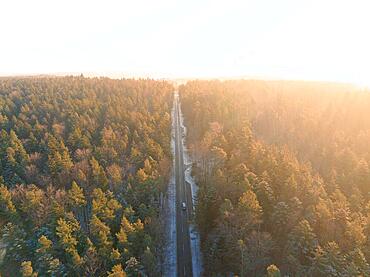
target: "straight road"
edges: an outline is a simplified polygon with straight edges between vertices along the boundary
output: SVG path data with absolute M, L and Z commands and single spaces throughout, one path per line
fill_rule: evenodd
M 180 122 L 179 96 L 175 91 L 175 99 L 174 103 L 175 107 L 175 169 L 176 191 L 176 219 L 177 241 L 177 276 L 193 277 L 192 266 L 192 261 L 189 228 L 189 220 L 192 214 L 192 206 L 191 187 L 185 180 L 185 173 L 183 147 L 182 141 L 183 133 Z M 186 203 L 186 210 L 182 210 L 182 203 Z

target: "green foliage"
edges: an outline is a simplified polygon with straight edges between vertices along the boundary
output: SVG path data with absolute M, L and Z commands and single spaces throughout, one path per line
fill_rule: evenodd
M 37 271 L 41 276 L 46 275 L 56 275 L 54 276 L 63 275 L 64 273 L 64 268 L 62 264 L 59 259 L 54 257 L 53 254 L 53 245 L 52 241 L 48 239 L 45 235 L 42 235 L 38 240 L 39 247 L 38 247 L 36 251 Z
M 272 264 L 267 267 L 267 276 L 270 277 L 280 277 L 281 275 L 279 268 L 275 265 Z
M 113 267 L 111 271 L 112 272 L 108 272 L 108 277 L 126 277 L 126 273 L 123 271 L 122 266 L 123 265 L 119 264 L 114 266 Z
M 329 242 L 322 250 L 321 247 L 316 249 L 312 267 L 311 266 L 311 271 L 314 276 L 341 276 L 344 272 L 345 259 L 344 255 L 340 251 L 339 246 L 334 242 Z
M 26 242 L 26 233 L 24 229 L 12 223 L 8 223 L 2 227 L 2 244 L 6 246 L 7 250 L 4 258 L 3 265 L 7 266 L 6 265 L 13 262 L 18 265 L 24 260 L 24 257 L 30 257 L 30 250 Z
M 120 203 L 115 199 L 114 198 L 113 194 L 109 191 L 105 192 L 105 193 L 99 188 L 93 190 L 92 197 L 93 197 L 92 204 L 92 213 L 100 218 L 104 221 L 108 222 L 112 221 L 115 217 L 115 213 L 122 207 Z
M 193 169 L 199 186 L 196 207 L 196 222 L 199 228 L 206 275 L 227 275 L 231 272 L 247 276 L 306 276 L 368 276 L 370 255 L 370 196 L 369 181 L 370 147 L 369 94 L 360 92 L 353 87 L 345 85 L 302 82 L 224 81 L 192 81 L 180 87 L 180 95 L 188 133 L 187 139 L 195 161 Z M 163 244 L 154 225 L 158 222 L 160 196 L 166 187 L 170 162 L 170 115 L 173 87 L 167 82 L 148 80 L 113 80 L 105 78 L 60 77 L 54 78 L 4 78 L 0 80 L 0 209 L 1 244 L 7 249 L 0 271 L 16 276 L 20 273 L 26 276 L 81 276 L 118 276 L 159 273 L 157 251 Z
M 288 262 L 292 269 L 297 271 L 297 274 L 303 274 L 303 272 L 307 272 L 309 266 L 311 265 L 314 254 L 318 246 L 318 240 L 311 227 L 307 220 L 303 220 L 297 224 L 288 236 L 287 249 L 287 254 Z
M 112 244 L 113 246 L 112 239 L 110 233 L 110 228 L 105 224 L 95 215 L 92 216 L 90 227 L 91 225 L 91 231 L 93 239 L 98 248 L 98 253 L 103 257 L 109 257 L 109 255 L 112 251 Z
M 370 128 L 369 114 L 370 108 L 370 94 L 362 92 L 350 85 L 304 82 L 243 80 L 216 81 L 190 81 L 180 86 L 179 93 L 187 130 L 187 141 L 194 159 L 193 170 L 199 186 L 196 209 L 196 220 L 201 237 L 205 275 L 227 275 L 231 272 L 247 276 L 264 276 L 267 266 L 274 264 L 280 268 L 269 266 L 268 276 L 367 276 L 367 264 L 370 258 L 369 196 Z
M 5 185 L 4 184 L 0 184 L 0 216 L 6 218 L 4 219 L 8 219 L 13 216 L 16 212 L 16 210 L 14 204 L 13 204 L 11 195 L 9 191 Z
M 155 258 L 149 247 L 147 247 L 143 254 L 141 258 L 142 262 L 142 264 L 146 270 L 147 274 L 150 276 L 159 275 L 158 270 L 158 266 Z
M 30 261 L 24 261 L 23 263 L 22 261 L 21 268 L 22 266 L 21 271 L 23 277 L 35 277 L 39 275 L 37 273 L 33 271 L 32 264 Z
M 97 78 L 78 77 L 22 78 L 4 78 L 0 80 L 0 229 L 2 237 L 0 244 L 2 250 L 6 248 L 6 254 L 0 267 L 0 272 L 13 276 L 18 276 L 24 261 L 30 261 L 24 266 L 40 276 L 105 276 L 117 264 L 125 265 L 131 257 L 133 262 L 130 271 L 138 273 L 135 265 L 145 258 L 148 266 L 152 266 L 148 259 L 147 246 L 155 253 L 156 247 L 163 247 L 164 241 L 151 239 L 156 234 L 152 225 L 156 224 L 160 209 L 160 189 L 163 193 L 168 180 L 170 148 L 171 109 L 173 96 L 173 86 L 165 81 Z M 143 169 L 146 178 L 135 178 L 137 169 Z M 122 276 L 118 267 L 113 270 L 112 276 Z M 157 265 L 160 258 L 153 256 L 154 261 Z M 127 220 L 120 224 L 123 214 Z M 140 270 L 145 270 L 141 265 Z
M 104 190 L 106 190 L 108 185 L 108 179 L 102 166 L 100 166 L 97 160 L 93 157 L 90 161 L 91 168 L 92 172 L 92 183 L 94 187 L 101 188 Z
M 0 172 L 4 179 L 5 183 L 10 186 L 14 186 L 23 182 L 25 177 L 25 169 L 29 161 L 29 157 L 24 147 L 22 141 L 18 137 L 16 133 L 12 129 L 8 134 L 5 130 L 1 130 L 1 134 L 0 136 L 1 140 L 0 149 L 0 157 L 2 157 L 0 161 Z
M 37 252 L 42 253 L 48 252 L 50 249 L 52 245 L 52 241 L 49 240 L 46 236 L 42 235 L 38 240 L 39 244 L 40 244 L 40 248 L 37 249 Z
M 77 250 L 78 239 L 77 238 L 77 233 L 80 229 L 79 224 L 73 216 L 73 215 L 69 214 L 70 219 L 64 220 L 66 219 L 61 218 L 57 221 L 56 234 L 58 236 L 60 244 L 66 253 L 68 258 L 72 264 L 72 267 L 79 267 L 83 262 Z
M 48 148 L 49 152 L 48 157 L 48 165 L 50 173 L 54 176 L 56 176 L 61 173 L 65 173 L 69 171 L 72 167 L 73 163 L 68 150 L 63 141 L 58 142 L 53 136 L 49 136 Z
M 85 197 L 83 191 L 83 189 L 79 187 L 75 181 L 73 181 L 71 187 L 71 188 L 67 193 L 69 201 L 72 207 L 80 207 L 86 205 L 87 201 L 86 203 Z

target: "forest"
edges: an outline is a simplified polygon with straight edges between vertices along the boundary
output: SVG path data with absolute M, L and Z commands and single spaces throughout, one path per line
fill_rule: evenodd
M 370 276 L 370 106 L 370 91 L 358 88 L 352 85 L 316 82 L 243 80 L 221 81 L 198 81 L 189 81 L 178 88 L 188 132 L 188 142 L 194 161 L 195 177 L 199 186 L 196 208 L 196 222 L 200 232 L 205 276 L 320 276 Z
M 192 172 L 199 188 L 195 205 L 195 223 L 200 234 L 204 276 L 278 277 L 283 276 L 370 276 L 370 91 L 348 84 L 293 81 L 231 80 L 193 80 L 178 86 L 181 107 L 186 127 L 186 141 L 193 163 Z M 171 148 L 171 112 L 176 88 L 171 82 L 148 79 L 87 78 L 81 75 L 60 77 L 18 77 L 0 78 L 0 275 L 5 277 L 68 276 L 164 276 L 166 259 L 166 215 L 163 211 L 174 157 Z
M 0 78 L 0 85 L 0 259 L 2 276 L 134 276 L 161 276 L 163 260 L 163 217 L 160 212 L 163 203 L 162 197 L 167 185 L 171 158 L 170 147 L 171 110 L 173 98 L 173 86 L 167 82 L 144 79 L 126 79 L 68 77 Z

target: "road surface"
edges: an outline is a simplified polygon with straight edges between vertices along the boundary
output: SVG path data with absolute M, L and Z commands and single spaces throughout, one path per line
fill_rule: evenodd
M 185 182 L 185 174 L 183 146 L 182 141 L 183 131 L 180 125 L 180 121 L 179 98 L 177 93 L 175 93 L 175 169 L 176 191 L 176 219 L 177 241 L 177 276 L 193 277 L 192 265 L 192 261 L 189 228 L 189 221 L 192 215 L 192 209 L 193 211 L 192 203 L 191 188 L 189 183 Z M 183 201 L 186 205 L 186 210 L 181 209 Z

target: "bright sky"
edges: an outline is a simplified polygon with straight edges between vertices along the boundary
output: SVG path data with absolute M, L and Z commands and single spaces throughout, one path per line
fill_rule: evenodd
M 81 72 L 114 76 L 171 77 L 237 77 L 242 76 L 264 78 L 335 80 L 370 85 L 370 1 L 364 0 L 217 0 L 99 0 L 0 0 L 0 75 Z

